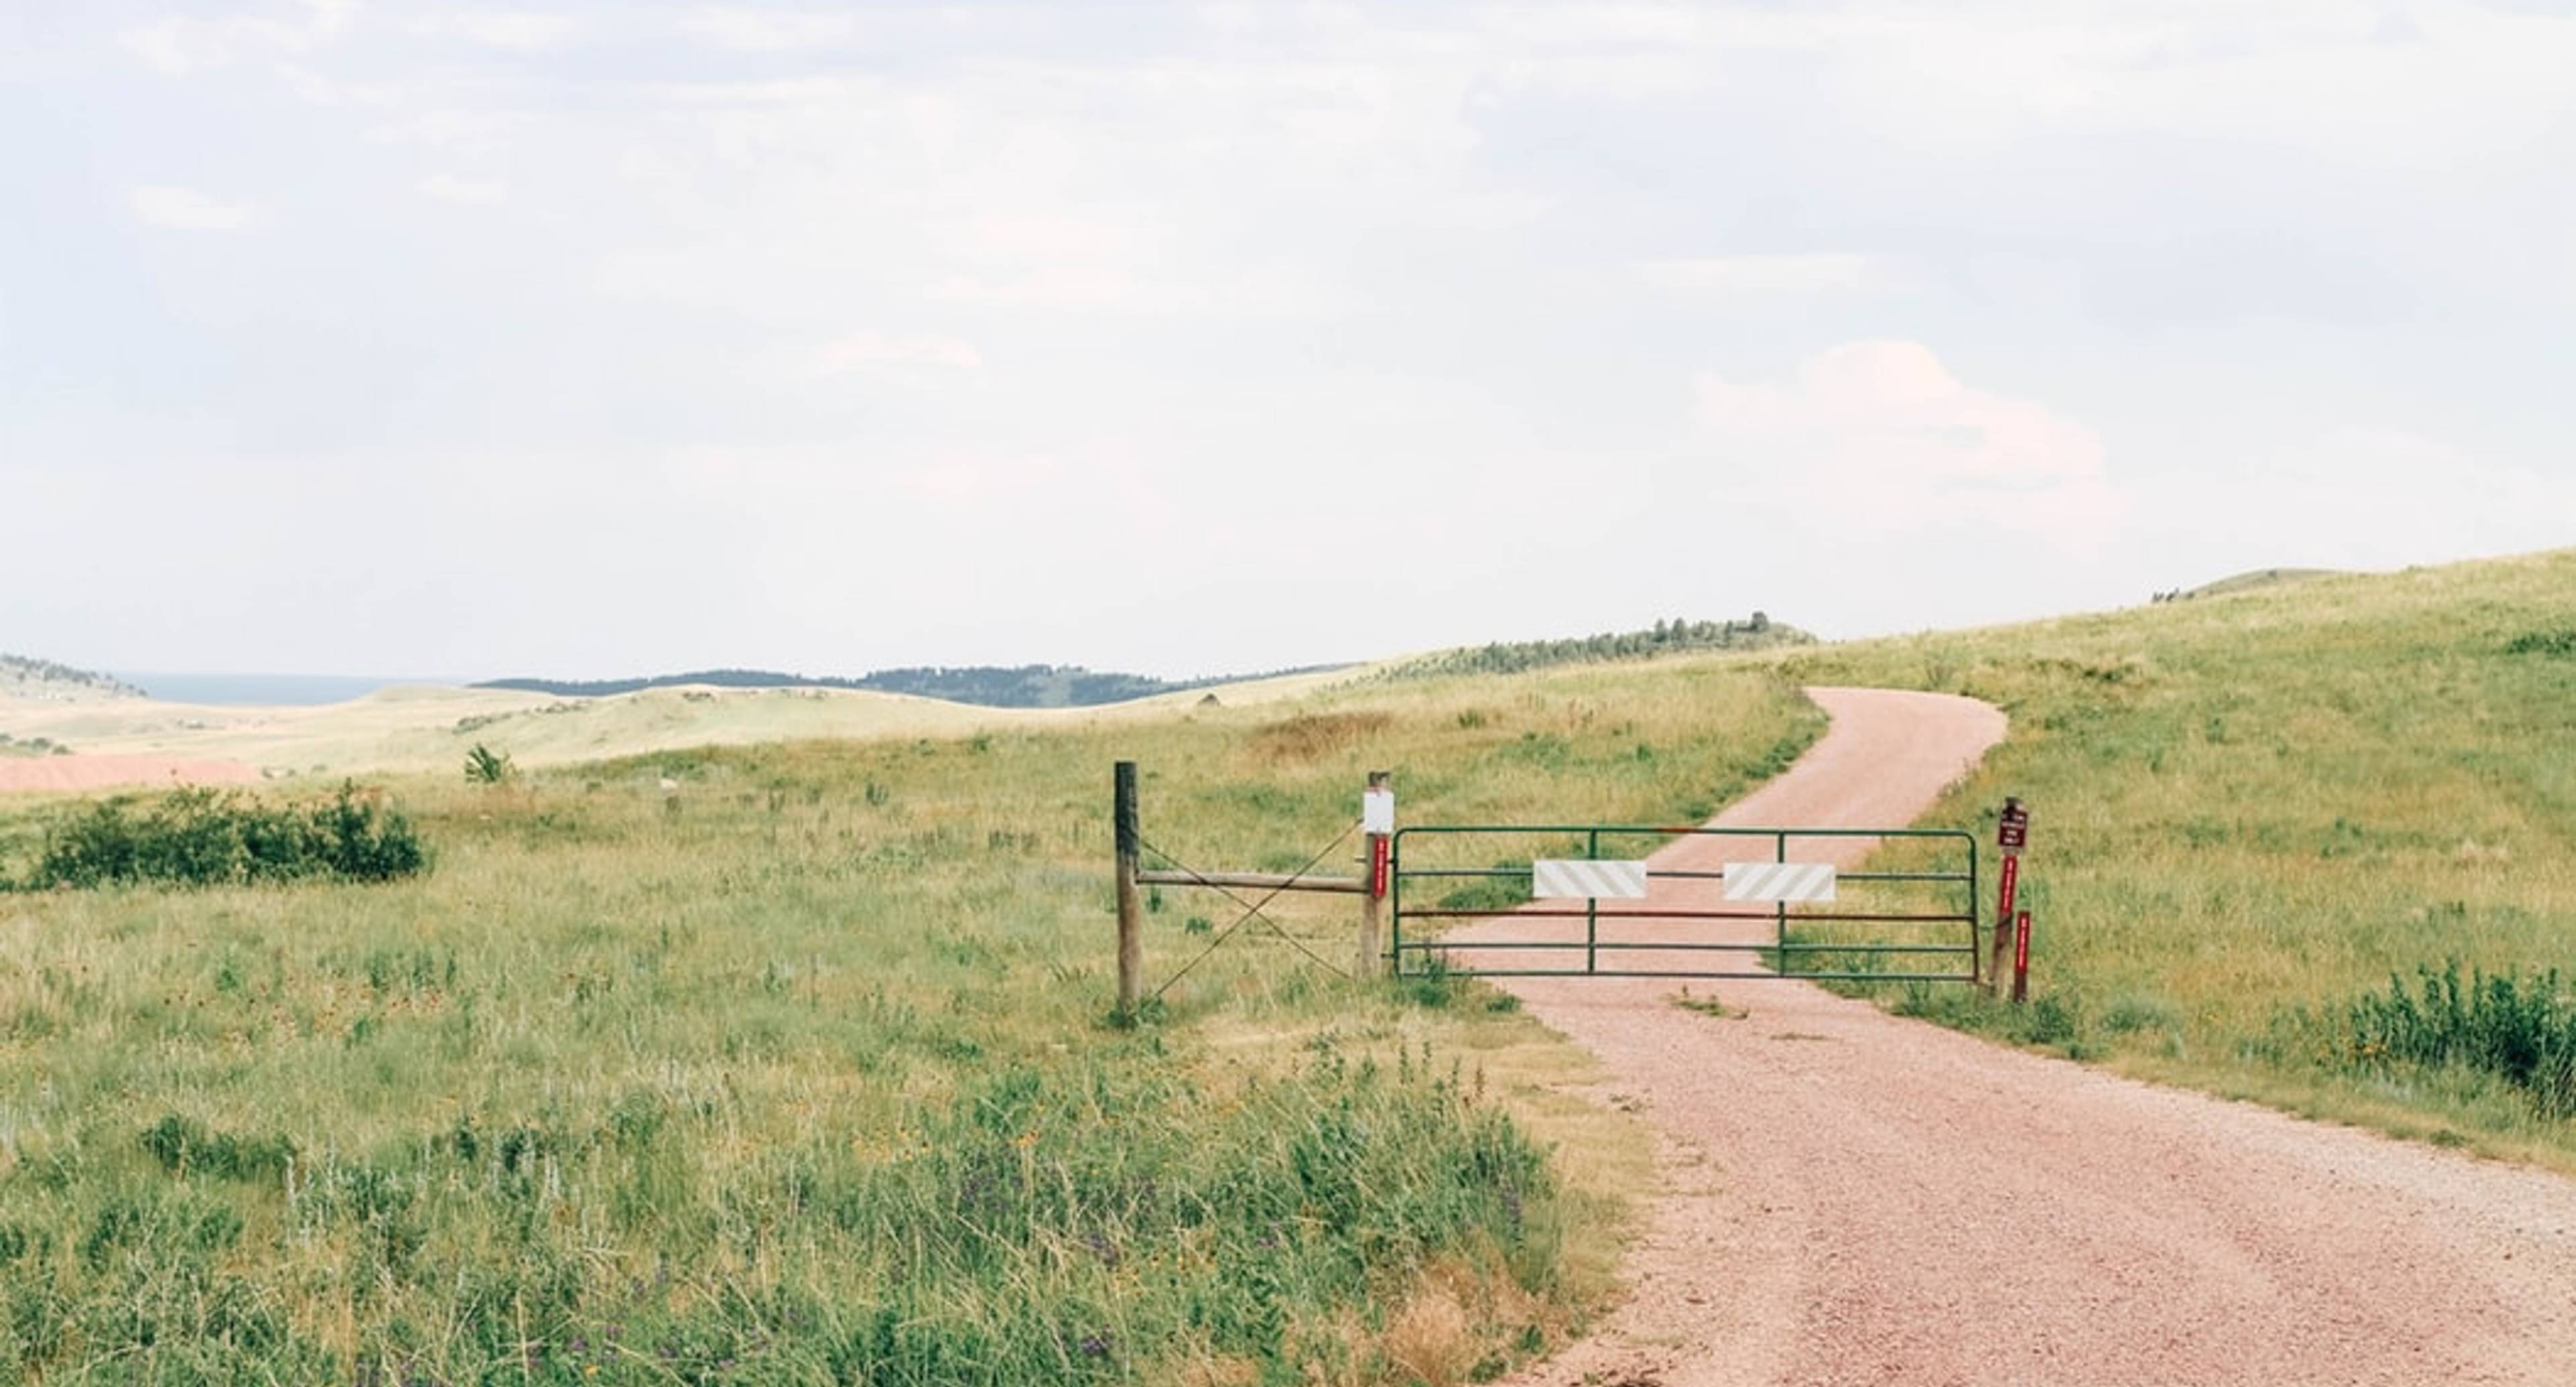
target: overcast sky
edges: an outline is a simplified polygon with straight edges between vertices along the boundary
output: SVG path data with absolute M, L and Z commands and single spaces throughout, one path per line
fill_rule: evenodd
M 2576 5 L 2205 0 L 1693 5 L 577 4 L 492 8 L 334 0 L 190 5 L 0 1 L 0 648 L 108 668 L 606 676 L 724 664 L 849 673 L 898 664 L 1068 662 L 1182 675 L 1765 611 L 1832 636 L 1917 629 L 2124 604 L 2254 566 L 2393 567 L 2576 542 Z

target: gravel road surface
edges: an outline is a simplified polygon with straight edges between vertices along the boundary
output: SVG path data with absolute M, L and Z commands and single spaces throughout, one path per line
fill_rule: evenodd
M 1602 1057 L 1612 1100 L 1640 1108 L 1663 1132 L 1669 1185 L 1630 1260 L 1632 1294 L 1592 1338 L 1513 1380 L 1522 1387 L 1831 1384 L 2153 1387 L 2157 1384 L 2576 1384 L 2576 1182 L 2139 1082 L 1986 1043 L 1785 980 L 1695 984 L 1745 1014 L 1718 1018 L 1675 1007 L 1672 980 L 1548 980 L 1512 981 L 1531 1012 Z M 1796 767 L 1718 817 L 1721 825 L 1884 826 L 1908 824 L 2004 733 L 2003 715 L 1969 699 L 1884 691 L 1812 689 L 1833 727 Z M 1468 938 L 1538 937 L 1567 923 L 1506 918 L 1477 925 Z M 1658 866 L 1710 866 L 1727 852 L 1716 840 L 1698 839 L 1659 855 Z M 1663 927 L 1668 937 L 1725 938 L 1721 924 Z

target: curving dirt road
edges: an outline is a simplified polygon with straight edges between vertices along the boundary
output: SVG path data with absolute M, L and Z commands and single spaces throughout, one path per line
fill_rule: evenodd
M 1672 981 L 1530 979 L 1511 983 L 1533 1013 L 1602 1057 L 1617 1099 L 1640 1104 L 1665 1135 L 1670 1189 L 1631 1259 L 1632 1295 L 1594 1337 L 1513 1380 L 1525 1387 L 2028 1384 L 2032 1387 L 2154 1387 L 2158 1384 L 2576 1384 L 2576 1181 L 2421 1148 L 1998 1047 L 1789 981 L 1717 984 L 1741 1018 L 1719 1019 L 1672 1006 Z M 2003 734 L 2003 715 L 1971 700 L 1883 691 L 1813 689 L 1833 728 L 1792 770 L 1719 816 L 1718 823 L 1882 826 L 1909 822 Z M 1478 925 L 1469 937 L 1497 940 L 1547 927 L 1511 917 Z

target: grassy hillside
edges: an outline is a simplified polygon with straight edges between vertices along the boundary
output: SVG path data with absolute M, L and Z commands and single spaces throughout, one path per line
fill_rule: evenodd
M 468 787 L 454 768 L 389 786 L 434 853 L 429 874 L 388 885 L 0 893 L 0 1382 L 1457 1382 L 1559 1338 L 1604 1289 L 1617 1220 L 1608 1187 L 1639 1188 L 1645 1147 L 1625 1120 L 1554 1092 L 1573 1060 L 1537 1026 L 1452 992 L 1350 984 L 1257 927 L 1206 958 L 1135 1031 L 1109 1027 L 1108 765 L 1123 755 L 1143 762 L 1146 837 L 1196 866 L 1295 867 L 1348 826 L 1364 770 L 1395 765 L 1410 815 L 1649 819 L 1700 810 L 1781 764 L 1817 729 L 1813 711 L 1766 673 L 1710 661 L 1344 690 L 1282 708 L 1222 708 L 1051 730 L 675 752 Z M 1176 890 L 1158 897 L 1147 940 L 1152 981 L 1168 979 L 1235 918 L 1224 900 Z M 1323 960 L 1344 961 L 1353 906 L 1344 898 L 1297 897 L 1275 914 Z M 47 828 L 83 806 L 23 800 L 0 808 L 0 870 L 24 876 Z
M 2380 576 L 2335 576 L 2099 616 L 1801 651 L 1771 665 L 1798 681 L 1873 683 L 1965 693 L 1997 702 L 2013 715 L 2013 735 L 1935 816 L 1974 822 L 2009 792 L 2026 798 L 2036 815 L 2028 871 L 2043 1007 L 2011 1017 L 1940 996 L 1895 999 L 1959 1022 L 2044 1041 L 2128 1070 L 2576 1168 L 2576 1127 L 2477 1064 L 2395 1064 L 2354 1025 L 2353 1009 L 2428 966 L 2515 973 L 2562 998 L 2576 964 L 2576 551 Z M 2515 1021 L 2542 1043 L 2540 1015 Z
M 995 709 L 885 693 L 812 688 L 660 688 L 601 698 L 569 699 L 522 691 L 409 685 L 334 705 L 287 707 L 194 707 L 141 699 L 65 703 L 0 701 L 0 730 L 22 742 L 40 736 L 85 752 L 225 758 L 242 761 L 277 779 L 323 778 L 387 770 L 435 771 L 453 767 L 478 743 L 509 752 L 521 765 L 560 764 L 704 745 L 743 745 L 817 737 L 962 736 L 981 730 L 1079 726 L 1095 720 L 1155 719 L 1192 708 L 1208 695 L 1196 689 L 1099 709 Z M 1300 697 L 1345 676 L 1317 672 L 1222 686 L 1219 701 L 1235 707 Z

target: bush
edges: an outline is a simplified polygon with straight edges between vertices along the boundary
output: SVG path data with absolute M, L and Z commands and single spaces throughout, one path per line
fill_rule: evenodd
M 481 743 L 476 743 L 468 752 L 464 766 L 465 777 L 468 783 L 490 785 L 502 784 L 514 777 L 516 767 L 506 751 L 495 751 Z
M 2541 1114 L 2552 1117 L 2576 1116 L 2576 1000 L 2569 997 L 2556 970 L 2525 978 L 2514 973 L 2491 976 L 2474 971 L 2464 986 L 2456 960 L 2439 972 L 2421 968 L 2415 990 L 2393 976 L 2387 993 L 2364 996 L 2350 1006 L 2343 1060 L 2353 1067 L 2378 1070 L 2406 1064 L 2426 1068 L 2458 1067 L 2492 1075 L 2527 1094 Z
M 304 809 L 271 806 L 234 794 L 202 789 L 179 790 L 142 810 L 131 797 L 110 798 L 48 833 L 42 856 L 28 885 L 35 888 L 91 888 L 142 883 L 206 886 L 330 878 L 374 882 L 414 875 L 427 867 L 427 851 L 408 819 L 361 796 L 354 784 L 344 784 L 333 800 Z
M 2560 627 L 2526 632 L 2511 639 L 2504 649 L 2511 655 L 2576 656 L 2576 627 Z

